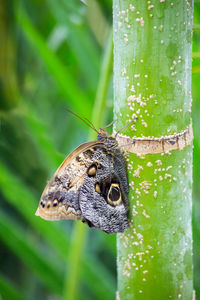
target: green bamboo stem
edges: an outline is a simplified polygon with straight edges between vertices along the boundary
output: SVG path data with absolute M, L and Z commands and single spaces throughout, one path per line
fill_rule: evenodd
M 88 100 L 84 93 L 79 89 L 77 89 L 77 83 L 76 81 L 68 69 L 64 67 L 60 60 L 56 55 L 48 46 L 44 40 L 42 36 L 33 25 L 30 20 L 24 9 L 18 6 L 16 1 L 15 15 L 16 19 L 24 33 L 27 39 L 30 43 L 36 50 L 39 54 L 46 66 L 50 74 L 52 74 L 56 84 L 57 84 L 58 88 L 63 96 L 63 101 L 67 100 L 67 104 L 71 106 L 77 113 L 84 112 L 90 114 L 91 110 L 91 104 Z M 77 96 L 78 98 L 81 101 L 77 101 Z M 82 103 L 86 103 L 83 107 Z
M 80 273 L 81 266 L 81 262 L 83 255 L 84 250 L 85 242 L 87 238 L 87 233 L 88 229 L 85 224 L 83 224 L 80 222 L 76 222 L 74 225 L 74 231 L 72 235 L 72 239 L 70 247 L 69 260 L 68 267 L 68 271 L 64 288 L 64 295 L 63 299 L 68 300 L 72 300 L 76 299 L 78 290 L 78 284 Z M 110 79 L 112 74 L 112 49 L 113 51 L 112 42 L 112 35 L 109 35 L 107 46 L 105 50 L 102 62 L 100 77 L 98 86 L 96 96 L 92 117 L 92 122 L 97 129 L 99 129 L 103 115 L 103 107 L 105 107 L 106 100 L 109 86 Z M 90 131 L 89 137 L 90 141 L 96 138 L 96 132 Z
M 122 134 L 131 137 L 159 137 L 172 135 L 186 129 L 191 121 L 191 72 L 192 50 L 192 23 L 193 1 L 175 1 L 113 0 L 114 38 L 114 113 L 117 120 L 116 128 L 120 128 L 137 115 L 135 126 L 130 126 L 124 130 Z M 129 195 L 130 209 L 129 215 L 130 227 L 125 233 L 118 235 L 117 243 L 118 253 L 118 297 L 122 300 L 146 299 L 150 300 L 161 299 L 192 299 L 193 282 L 192 277 L 192 241 L 191 218 L 192 202 L 191 198 L 192 190 L 192 146 L 188 146 L 181 150 L 175 150 L 168 153 L 140 155 L 129 154 L 127 163 L 130 191 Z

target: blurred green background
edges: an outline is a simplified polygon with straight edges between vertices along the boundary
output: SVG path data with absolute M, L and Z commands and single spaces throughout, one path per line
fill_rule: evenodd
M 75 223 L 71 221 L 48 222 L 34 216 L 44 185 L 68 153 L 81 143 L 87 141 L 89 128 L 66 111 L 66 107 L 91 120 L 96 116 L 101 120 L 101 127 L 112 120 L 112 59 L 111 50 L 112 0 L 91 1 L 91 6 L 85 6 L 84 1 L 72 0 L 30 0 L 12 1 L 0 0 L 0 300 L 25 299 L 47 299 L 52 300 L 67 299 L 67 290 L 72 274 L 71 266 L 76 256 L 69 254 L 77 251 L 70 248 L 77 243 L 73 240 Z M 77 299 L 115 299 L 116 281 L 116 235 L 109 236 L 95 229 L 91 229 L 84 234 L 86 238 L 81 253 L 80 262 L 74 284 L 78 288 Z M 200 136 L 200 24 L 200 1 L 195 1 L 193 47 L 193 79 L 192 83 L 193 99 L 194 155 L 193 222 L 194 254 L 194 281 L 198 299 L 200 299 Z

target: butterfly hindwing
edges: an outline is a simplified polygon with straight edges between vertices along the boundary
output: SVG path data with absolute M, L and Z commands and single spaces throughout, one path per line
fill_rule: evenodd
M 127 195 L 128 189 L 124 159 L 122 155 L 114 156 L 105 152 L 105 150 L 100 148 L 96 151 L 93 160 L 93 164 L 97 164 L 95 176 L 87 176 L 84 180 L 84 182 L 80 189 L 80 205 L 82 216 L 88 224 L 89 226 L 93 226 L 111 234 L 118 232 L 123 232 L 128 226 L 128 221 L 127 217 L 128 205 Z

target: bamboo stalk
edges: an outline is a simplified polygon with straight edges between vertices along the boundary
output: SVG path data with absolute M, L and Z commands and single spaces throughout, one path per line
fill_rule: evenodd
M 152 140 L 170 136 L 174 138 L 189 127 L 191 120 L 191 73 L 192 51 L 192 23 L 193 1 L 175 1 L 113 0 L 114 36 L 114 113 L 117 120 L 116 126 L 118 130 L 131 119 L 137 117 L 135 124 L 125 129 L 121 134 L 129 138 Z M 129 213 L 130 227 L 125 233 L 118 235 L 117 243 L 118 253 L 118 296 L 121 300 L 146 299 L 192 299 L 193 282 L 192 277 L 192 237 L 191 222 L 192 200 L 192 146 L 186 144 L 173 150 L 156 153 L 152 151 L 147 154 L 128 153 L 127 158 L 127 163 L 130 191 L 129 195 L 130 209 Z

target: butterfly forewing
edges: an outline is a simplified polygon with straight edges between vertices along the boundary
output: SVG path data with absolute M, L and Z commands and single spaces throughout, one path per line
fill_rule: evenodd
M 81 215 L 80 208 L 78 204 L 78 192 L 80 187 L 83 182 L 87 169 L 91 163 L 91 156 L 94 151 L 94 147 L 101 147 L 102 143 L 94 141 L 82 144 L 78 147 L 64 160 L 55 173 L 52 179 L 48 183 L 42 194 L 40 201 L 39 206 L 35 214 L 47 220 L 74 219 L 81 219 Z

